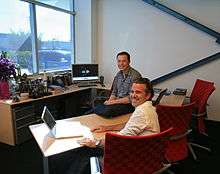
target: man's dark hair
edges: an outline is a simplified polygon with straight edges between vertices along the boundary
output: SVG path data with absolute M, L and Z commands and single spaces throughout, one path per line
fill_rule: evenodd
M 122 55 L 126 55 L 128 61 L 130 62 L 130 54 L 128 52 L 122 51 L 124 52 L 119 52 L 117 55 L 117 59 L 118 57 L 118 56 Z
M 144 92 L 149 93 L 151 94 L 150 100 L 153 98 L 154 94 L 153 86 L 151 82 L 148 78 L 140 78 L 136 80 L 132 83 L 143 84 L 146 86 L 146 91 Z

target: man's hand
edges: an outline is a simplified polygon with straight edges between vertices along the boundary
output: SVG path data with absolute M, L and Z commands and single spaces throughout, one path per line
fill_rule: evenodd
M 129 96 L 127 96 L 122 98 L 110 97 L 110 99 L 105 101 L 104 103 L 105 105 L 120 104 L 126 104 L 130 103 L 130 101 Z
M 99 133 L 108 131 L 110 127 L 111 126 L 98 125 L 100 126 L 94 127 L 95 128 L 91 129 L 91 132 Z
M 88 138 L 84 138 L 84 139 L 78 141 L 78 142 L 80 145 L 89 147 L 94 148 L 96 147 L 96 140 L 92 140 Z
M 114 104 L 114 101 L 117 100 L 117 97 L 113 95 L 111 95 L 109 99 L 104 102 L 105 105 L 109 105 Z
M 116 104 L 116 100 L 107 100 L 103 103 L 106 105 L 109 105 Z

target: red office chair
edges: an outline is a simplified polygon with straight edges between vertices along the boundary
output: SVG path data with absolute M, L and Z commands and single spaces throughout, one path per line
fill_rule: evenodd
M 207 135 L 205 131 L 205 126 L 204 119 L 207 114 L 206 109 L 207 101 L 209 97 L 215 89 L 214 83 L 212 82 L 197 79 L 193 88 L 192 92 L 190 96 L 190 100 L 191 102 L 195 102 L 195 105 L 193 115 L 196 122 L 196 131 L 200 134 Z M 193 146 L 201 148 L 208 151 L 211 151 L 211 149 L 192 142 L 190 144 Z M 191 150 L 192 152 L 196 159 L 196 156 L 192 148 Z M 194 124 L 193 126 L 195 126 Z
M 192 114 L 192 110 L 195 103 L 185 105 L 181 106 L 156 105 L 156 108 L 158 116 L 161 131 L 165 130 L 170 127 L 173 127 L 173 130 L 171 131 L 171 135 L 169 143 L 166 149 L 166 151 L 165 155 L 168 161 L 172 162 L 176 162 L 184 159 L 189 156 L 188 155 L 188 146 L 191 150 L 190 144 L 188 143 L 187 136 L 190 132 L 189 128 L 191 120 Z
M 193 115 L 196 116 L 197 124 L 197 129 L 199 133 L 204 134 L 205 134 L 205 130 L 204 117 L 205 117 L 207 113 L 206 112 L 206 107 L 207 101 L 209 97 L 215 89 L 214 84 L 213 82 L 206 81 L 198 79 L 197 79 L 193 88 L 192 92 L 190 96 L 190 102 L 196 102 L 195 107 Z
M 169 135 L 173 128 L 169 128 L 169 129 L 165 131 L 160 133 L 147 136 L 125 136 L 112 133 L 107 133 L 106 136 L 104 154 L 104 159 L 103 174 L 146 174 L 159 173 L 167 169 L 171 165 L 169 164 L 166 165 L 162 162 L 165 162 L 164 154 L 165 150 L 165 143 L 166 139 Z M 93 169 L 95 168 L 91 166 Z

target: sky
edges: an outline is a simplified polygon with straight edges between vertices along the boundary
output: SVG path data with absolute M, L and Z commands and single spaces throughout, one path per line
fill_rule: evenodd
M 41 37 L 42 41 L 53 40 L 66 41 L 70 41 L 70 15 L 43 7 L 38 7 L 37 5 L 36 9 L 37 17 L 37 26 L 38 33 Z M 30 24 L 29 20 L 30 18 L 29 7 L 29 3 L 20 1 L 18 0 L 0 0 L 0 20 L 1 22 L 0 33 L 11 33 L 11 31 L 16 32 L 29 32 L 30 34 Z

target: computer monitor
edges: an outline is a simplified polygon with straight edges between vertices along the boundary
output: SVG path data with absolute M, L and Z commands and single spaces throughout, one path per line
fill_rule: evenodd
M 98 74 L 98 64 L 72 64 L 72 80 L 75 81 L 90 81 L 97 80 L 99 79 Z

